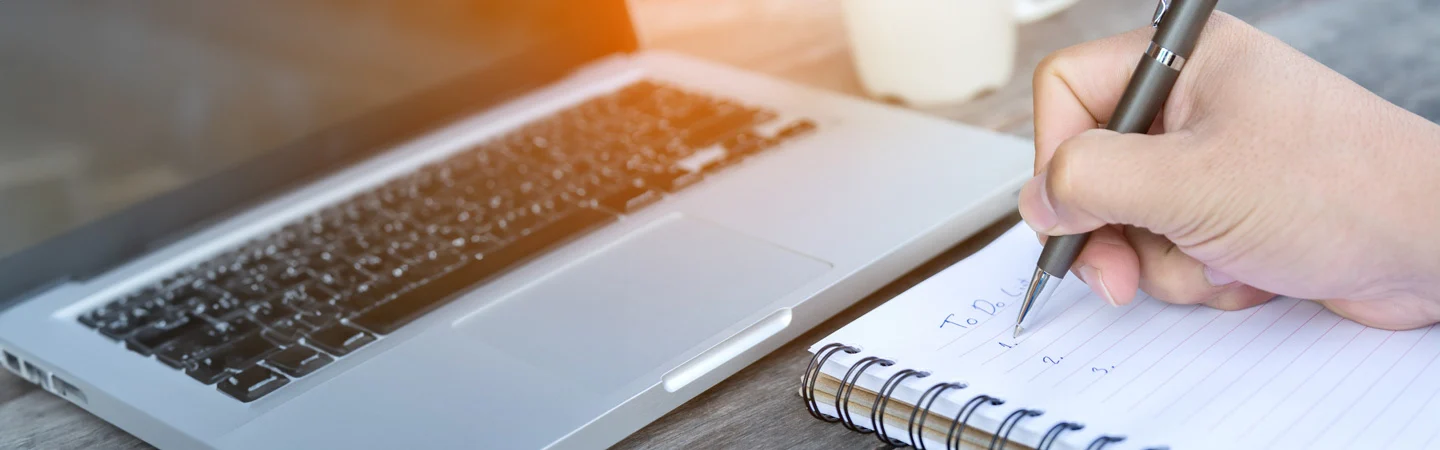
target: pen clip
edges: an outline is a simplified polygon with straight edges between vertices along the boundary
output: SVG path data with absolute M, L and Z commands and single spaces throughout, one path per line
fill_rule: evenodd
M 1166 13 L 1170 8 L 1172 0 L 1159 0 L 1157 7 L 1152 20 L 1152 27 L 1157 27 Z

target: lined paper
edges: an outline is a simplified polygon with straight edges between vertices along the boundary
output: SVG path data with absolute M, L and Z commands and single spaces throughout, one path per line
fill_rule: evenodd
M 1064 435 L 1061 446 L 1083 448 L 1098 435 L 1126 436 L 1126 440 L 1106 448 L 1440 448 L 1440 332 L 1433 327 L 1399 332 L 1369 328 L 1337 316 L 1314 302 L 1283 297 L 1239 312 L 1168 304 L 1141 294 L 1135 303 L 1119 308 L 1106 304 L 1072 276 L 1064 281 L 1048 303 L 1034 313 L 1039 321 L 1017 340 L 1011 338 L 1016 309 L 1041 247 L 1029 229 L 1019 224 L 987 248 L 932 277 L 816 344 L 841 342 L 862 347 L 861 354 L 838 354 L 823 370 L 838 379 L 859 358 L 875 355 L 895 360 L 895 366 L 868 370 L 860 380 L 861 388 L 878 389 L 888 377 L 904 367 L 932 371 L 931 377 L 906 382 L 895 397 L 909 402 L 935 382 L 964 381 L 972 387 L 946 395 L 942 401 L 948 411 L 981 393 L 1006 399 L 1006 405 L 978 411 L 975 424 L 993 426 L 1017 408 L 1041 409 L 1045 414 L 1021 422 L 1011 437 L 1031 446 L 1056 422 L 1084 422 L 1086 429 Z

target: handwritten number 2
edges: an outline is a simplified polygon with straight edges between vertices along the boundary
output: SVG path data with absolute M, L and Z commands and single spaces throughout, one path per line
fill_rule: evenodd
M 1063 357 L 1056 359 L 1057 358 L 1052 358 L 1048 356 L 1046 356 L 1042 358 L 1042 362 L 1054 365 L 1055 364 L 1059 364 L 1062 359 L 1063 361 Z

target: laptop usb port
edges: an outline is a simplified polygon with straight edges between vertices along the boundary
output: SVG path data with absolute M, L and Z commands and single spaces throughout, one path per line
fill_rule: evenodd
M 6 367 L 15 374 L 23 377 L 25 375 L 22 370 L 22 363 L 20 359 L 7 351 L 3 351 L 4 362 Z
M 28 362 L 23 362 L 23 364 L 25 375 L 30 381 L 46 389 L 49 389 L 49 376 L 48 372 L 35 366 Z
M 51 375 L 51 389 L 53 393 L 74 402 L 82 405 L 89 402 L 82 390 L 56 375 Z

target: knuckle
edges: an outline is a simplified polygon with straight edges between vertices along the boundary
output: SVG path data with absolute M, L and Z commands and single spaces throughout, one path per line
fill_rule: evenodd
M 1196 286 L 1190 279 L 1172 271 L 1151 269 L 1143 270 L 1146 265 L 1142 259 L 1142 289 L 1154 298 L 1173 304 L 1186 305 L 1200 304 L 1209 301 L 1212 297 L 1206 288 Z
M 1187 289 L 1180 283 L 1163 278 L 1151 277 L 1143 285 L 1142 289 L 1153 297 L 1168 303 L 1183 305 L 1191 305 L 1203 303 L 1209 300 L 1202 292 Z
M 1220 298 L 1205 304 L 1213 308 L 1225 311 L 1234 311 L 1244 309 L 1248 306 L 1239 299 L 1229 298 Z
M 1045 89 L 1049 80 L 1053 78 L 1060 79 L 1063 63 L 1073 51 L 1073 47 L 1055 51 L 1045 56 L 1038 64 L 1032 75 L 1032 90 L 1039 91 Z

